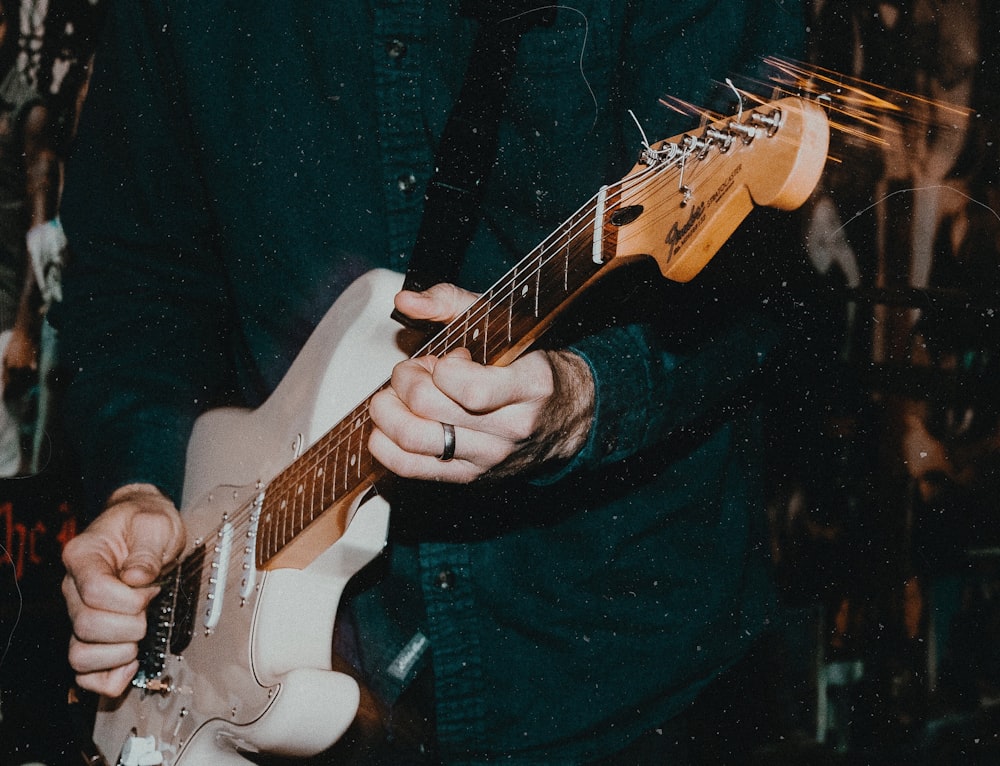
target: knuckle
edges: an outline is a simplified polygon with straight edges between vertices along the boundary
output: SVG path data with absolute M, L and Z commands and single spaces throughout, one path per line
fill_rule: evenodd
M 67 574 L 63 579 L 61 583 L 61 591 L 65 602 L 71 607 L 77 591 L 75 581 Z
M 75 582 L 75 589 L 79 599 L 86 608 L 98 608 L 107 600 L 108 596 L 107 588 L 103 584 L 100 578 L 90 578 Z
M 555 378 L 553 374 L 552 369 L 548 364 L 540 365 L 540 373 L 527 377 L 527 394 L 526 398 L 530 400 L 548 400 L 555 392 Z
M 466 409 L 475 412 L 483 412 L 490 408 L 491 404 L 491 396 L 486 387 L 472 384 L 465 385 L 460 394 L 460 398 Z
M 399 448 L 408 453 L 419 453 L 424 445 L 423 441 L 414 429 L 406 429 L 400 431 L 395 438 L 395 442 Z
M 512 425 L 510 433 L 510 438 L 514 443 L 519 444 L 531 440 L 537 431 L 533 420 L 517 420 Z
M 108 631 L 106 621 L 102 619 L 101 615 L 92 610 L 84 610 L 77 615 L 73 622 L 73 631 L 75 636 L 81 641 L 87 643 L 99 643 L 106 638 Z
M 475 463 L 469 462 L 463 462 L 458 465 L 454 473 L 449 478 L 450 481 L 462 484 L 469 484 L 484 476 L 486 472 L 482 467 Z
M 397 454 L 387 462 L 387 467 L 395 474 L 404 478 L 416 478 L 418 477 L 412 466 L 413 461 L 407 457 L 405 453 Z
M 431 385 L 422 385 L 414 388 L 410 394 L 408 405 L 410 410 L 416 415 L 429 418 L 439 400 L 439 395 L 436 389 Z
M 375 394 L 369 402 L 369 414 L 374 423 L 381 428 L 387 414 L 390 404 L 389 399 L 390 395 L 387 390 L 382 390 Z
M 77 552 L 83 543 L 82 539 L 83 533 L 68 540 L 65 545 L 62 552 L 62 560 L 67 569 L 71 569 L 77 557 Z
M 399 393 L 407 387 L 419 371 L 419 366 L 414 359 L 408 359 L 399 363 L 394 366 L 390 377 L 390 382 L 392 389 Z
M 87 653 L 86 648 L 77 638 L 71 638 L 68 651 L 68 660 L 71 666 L 74 670 L 81 671 L 86 669 L 85 663 Z

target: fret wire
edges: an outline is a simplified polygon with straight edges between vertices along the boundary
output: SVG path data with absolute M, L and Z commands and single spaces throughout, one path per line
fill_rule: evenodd
M 282 504 L 288 502 L 285 498 L 286 493 L 283 491 L 278 494 L 278 505 L 272 515 L 272 533 L 271 538 L 272 546 L 272 550 L 276 552 L 280 549 L 279 545 L 280 525 L 281 517 L 283 513 Z
M 360 417 L 356 423 L 355 433 L 357 434 L 357 446 L 354 458 L 356 471 L 356 478 L 360 480 L 361 462 L 361 455 L 363 444 L 363 428 L 364 422 Z
M 345 449 L 343 453 L 344 460 L 343 489 L 345 495 L 349 493 L 352 486 L 352 474 L 356 455 L 354 446 L 352 442 L 352 432 L 348 432 L 345 441 Z
M 349 492 L 351 484 L 353 464 L 355 456 L 355 449 L 353 443 L 354 428 L 355 422 L 354 414 L 352 411 L 348 425 L 345 440 L 346 447 L 345 451 L 344 482 L 344 489 L 345 493 Z
M 281 546 L 285 545 L 292 537 L 290 530 L 290 521 L 294 527 L 295 509 L 298 495 L 296 489 L 298 484 L 296 475 L 291 476 L 292 481 L 287 490 L 287 502 L 283 514 L 279 540 Z
M 281 493 L 279 492 L 275 498 L 275 502 L 269 513 L 269 527 L 267 539 L 267 546 L 272 555 L 277 550 L 278 518 Z
M 284 481 L 278 487 L 276 492 L 272 492 L 270 498 L 270 505 L 267 516 L 268 522 L 267 537 L 266 541 L 268 550 L 273 554 L 278 548 L 278 541 L 279 527 L 281 516 L 281 505 L 284 494 Z
M 343 495 L 343 488 L 341 478 L 346 473 L 345 468 L 344 453 L 345 451 L 343 433 L 343 429 L 338 430 L 338 436 L 336 448 L 336 460 L 333 477 L 331 477 L 332 485 L 332 489 L 335 496 L 340 497 Z
M 302 529 L 301 523 L 304 513 L 304 488 L 301 482 L 298 482 L 295 487 L 291 509 L 289 516 L 289 523 L 286 529 L 285 543 L 294 538 Z
M 332 463 L 332 470 L 327 480 L 330 484 L 331 497 L 334 502 L 339 497 L 337 483 L 337 472 L 339 465 L 340 445 L 339 442 L 334 447 Z
M 307 499 L 307 495 L 305 477 L 300 475 L 299 480 L 296 486 L 296 513 L 293 517 L 292 532 L 292 538 L 304 529 L 306 525 L 305 523 Z
M 355 478 L 359 483 L 362 477 L 362 468 L 364 455 L 367 451 L 366 447 L 365 432 L 365 427 L 369 420 L 366 412 L 363 411 L 359 413 L 356 423 L 357 429 L 357 433 L 356 474 Z
M 304 521 L 303 528 L 311 524 L 316 517 L 316 510 L 317 501 L 314 468 L 316 457 L 314 453 L 308 456 L 304 472 L 304 510 L 303 517 Z
M 327 468 L 326 455 L 323 459 L 317 463 L 314 475 L 319 484 L 320 490 L 320 506 L 325 509 L 331 503 L 327 503 L 326 498 L 326 474 Z
M 315 476 L 315 471 L 316 459 L 314 454 L 311 459 L 310 469 L 306 473 L 306 479 L 308 486 L 306 493 L 308 501 L 308 510 L 306 514 L 307 521 L 303 528 L 313 522 L 317 516 L 316 508 L 317 504 Z

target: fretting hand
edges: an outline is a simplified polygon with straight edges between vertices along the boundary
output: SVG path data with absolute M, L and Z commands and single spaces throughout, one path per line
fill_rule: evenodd
M 468 351 L 460 349 L 440 357 L 426 356 L 404 361 L 394 368 L 390 386 L 371 399 L 370 414 L 376 427 L 368 442 L 372 455 L 389 470 L 403 477 L 464 483 L 486 476 L 498 478 L 514 475 L 547 461 L 570 459 L 586 441 L 593 412 L 594 386 L 589 367 L 578 355 L 565 351 L 533 351 L 505 367 L 485 366 L 472 360 Z M 441 284 L 421 293 L 403 291 L 396 296 L 396 308 L 412 318 L 446 322 L 459 315 L 476 297 L 452 285 Z

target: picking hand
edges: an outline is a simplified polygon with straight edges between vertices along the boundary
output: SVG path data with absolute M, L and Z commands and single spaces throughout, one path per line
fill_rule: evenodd
M 73 628 L 68 657 L 80 687 L 111 697 L 121 695 L 138 669 L 138 642 L 146 633 L 145 609 L 159 590 L 154 584 L 164 566 L 175 560 L 184 547 L 185 535 L 180 515 L 171 501 L 150 485 L 128 485 L 117 490 L 110 498 L 106 509 L 85 531 L 68 542 L 62 555 L 67 572 L 62 587 Z
M 403 477 L 467 483 L 486 475 L 497 478 L 514 475 L 548 460 L 571 458 L 585 442 L 593 413 L 594 387 L 588 365 L 574 353 L 563 351 L 533 351 L 506 367 L 486 366 L 473 361 L 467 350 L 460 349 L 439 357 L 427 356 L 404 361 L 394 368 L 390 386 L 371 399 L 370 414 L 376 427 L 369 440 L 370 453 L 389 470 Z M 403 291 L 396 296 L 396 307 L 410 317 L 435 321 L 451 321 L 475 299 L 474 294 L 444 283 L 421 293 Z

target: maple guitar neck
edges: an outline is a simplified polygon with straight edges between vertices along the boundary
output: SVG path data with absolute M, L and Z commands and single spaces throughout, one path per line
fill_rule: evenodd
M 461 314 L 415 354 L 440 356 L 456 348 L 467 348 L 473 359 L 488 365 L 508 365 L 533 344 L 575 298 L 612 269 L 640 258 L 655 258 L 664 277 L 676 281 L 688 281 L 702 269 L 756 205 L 792 210 L 809 198 L 826 162 L 829 126 L 824 111 L 814 103 L 791 97 L 757 107 L 740 120 L 726 119 L 705 125 L 698 133 L 684 134 L 646 147 L 638 163 L 622 180 L 603 188 Z M 345 532 L 355 499 L 373 488 L 386 471 L 371 457 L 367 445 L 372 426 L 368 410 L 370 395 L 271 481 L 262 497 L 256 539 L 257 568 L 304 567 Z

